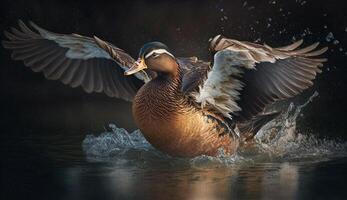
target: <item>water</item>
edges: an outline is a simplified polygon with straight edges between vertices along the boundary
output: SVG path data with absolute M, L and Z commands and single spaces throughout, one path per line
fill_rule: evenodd
M 309 100 L 301 105 L 290 104 L 281 117 L 267 125 L 258 132 L 255 144 L 250 147 L 240 149 L 234 156 L 226 156 L 221 151 L 218 157 L 201 156 L 193 158 L 175 158 L 158 151 L 147 142 L 138 129 L 131 133 L 111 123 L 109 130 L 99 134 L 90 134 L 86 136 L 75 134 L 49 134 L 45 135 L 29 134 L 25 137 L 8 139 L 4 143 L 4 149 L 13 149 L 5 153 L 2 160 L 5 164 L 2 170 L 2 199 L 65 199 L 69 200 L 104 199 L 224 199 L 343 199 L 347 193 L 345 186 L 347 163 L 347 143 L 343 141 L 318 138 L 310 133 L 301 133 L 295 126 L 306 106 L 318 94 L 314 94 Z
M 178 159 L 182 162 L 186 162 L 194 165 L 195 162 L 206 159 L 211 162 L 216 162 L 220 164 L 233 164 L 241 162 L 245 160 L 253 160 L 260 157 L 264 160 L 290 161 L 298 159 L 306 159 L 315 160 L 347 156 L 347 142 L 343 142 L 329 139 L 318 138 L 311 134 L 300 133 L 296 129 L 298 117 L 302 114 L 303 109 L 319 95 L 316 91 L 307 101 L 300 105 L 294 105 L 294 103 L 290 103 L 287 109 L 276 119 L 272 121 L 262 128 L 257 134 L 255 138 L 255 143 L 242 148 L 234 155 L 230 157 L 225 155 L 221 151 L 218 157 L 201 156 L 190 159 Z M 141 159 L 151 158 L 166 159 L 171 161 L 178 160 L 158 151 L 148 143 L 139 130 L 129 133 L 124 128 L 119 128 L 114 124 L 109 124 L 111 132 L 105 132 L 97 136 L 90 134 L 84 140 L 82 146 L 88 161 L 95 162 L 101 161 L 110 162 L 121 159 L 130 160 L 128 155 L 139 154 L 140 160 L 135 156 L 135 160 L 141 162 Z M 273 108 L 268 108 L 268 110 L 275 110 L 277 106 Z
M 139 130 L 129 133 L 113 124 L 109 125 L 113 131 L 103 133 L 99 136 L 89 135 L 83 141 L 83 150 L 89 162 L 106 163 L 110 165 L 108 176 L 115 178 L 120 191 L 127 197 L 144 197 L 135 195 L 145 193 L 145 197 L 163 199 L 171 198 L 176 199 L 221 199 L 237 197 L 261 199 L 275 199 L 282 198 L 286 199 L 303 198 L 308 194 L 321 198 L 325 197 L 313 194 L 304 188 L 317 184 L 319 188 L 327 182 L 319 173 L 319 169 L 329 170 L 328 166 L 332 166 L 331 170 L 346 169 L 347 143 L 340 141 L 328 139 L 320 139 L 311 134 L 304 134 L 296 130 L 296 123 L 303 110 L 319 93 L 314 93 L 307 101 L 300 105 L 289 104 L 288 109 L 277 119 L 268 124 L 260 130 L 256 136 L 256 143 L 251 147 L 240 149 L 234 156 L 226 156 L 221 151 L 218 157 L 201 156 L 189 159 L 171 157 L 154 149 L 145 139 Z M 336 197 L 340 198 L 343 191 L 339 191 Z M 328 179 L 340 179 L 333 176 Z M 334 197 L 334 194 L 329 194 L 328 197 Z M 127 196 L 134 191 L 136 194 Z M 318 183 L 313 182 L 318 179 Z M 326 188 L 331 187 L 326 184 Z

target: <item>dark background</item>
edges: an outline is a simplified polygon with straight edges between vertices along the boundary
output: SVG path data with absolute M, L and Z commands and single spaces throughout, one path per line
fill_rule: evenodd
M 305 110 L 302 122 L 302 127 L 310 132 L 324 136 L 345 137 L 345 133 L 347 121 L 345 115 L 346 110 L 347 50 L 347 4 L 340 0 L 327 0 L 254 1 L 197 1 L 73 1 L 21 0 L 23 1 L 3 0 L 0 10 L 0 31 L 16 25 L 19 18 L 25 21 L 31 20 L 49 30 L 60 33 L 76 33 L 88 36 L 96 35 L 108 41 L 125 50 L 135 58 L 142 44 L 149 41 L 158 40 L 167 44 L 176 56 L 195 56 L 208 60 L 207 42 L 209 38 L 221 33 L 230 38 L 266 43 L 273 46 L 285 45 L 295 40 L 303 38 L 306 45 L 318 41 L 324 46 L 329 46 L 329 51 L 325 55 L 329 60 L 316 80 L 314 88 L 308 91 L 308 95 L 315 90 L 319 92 L 319 96 Z M 42 74 L 32 72 L 20 62 L 11 60 L 9 52 L 0 47 L 1 65 L 0 83 L 1 97 L 1 117 L 0 121 L 3 132 L 2 137 L 30 132 L 47 132 L 62 131 L 81 134 L 101 131 L 106 123 L 115 121 L 118 126 L 130 129 L 135 129 L 131 114 L 131 104 L 124 101 L 110 98 L 102 94 L 86 94 L 80 88 L 72 89 L 58 82 L 45 80 Z M 335 36 L 331 41 L 325 40 L 330 31 Z M 1 40 L 5 35 L 1 34 Z

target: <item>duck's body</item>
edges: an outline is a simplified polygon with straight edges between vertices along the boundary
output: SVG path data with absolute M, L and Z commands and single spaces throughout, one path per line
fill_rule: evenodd
M 220 149 L 229 154 L 233 154 L 237 148 L 239 142 L 231 129 L 227 124 L 223 123 L 223 119 L 213 113 L 206 110 L 196 108 L 180 90 L 181 86 L 181 76 L 163 76 L 159 76 L 147 83 L 139 90 L 134 99 L 133 104 L 133 115 L 137 125 L 148 141 L 156 148 L 171 155 L 189 157 L 200 155 L 216 155 Z
M 269 121 L 276 117 L 278 113 L 263 113 L 266 107 L 277 101 L 293 97 L 312 85 L 317 73 L 322 72 L 319 68 L 325 60 L 316 57 L 325 52 L 328 48 L 316 49 L 317 43 L 299 50 L 302 40 L 285 47 L 273 48 L 268 46 L 239 41 L 218 36 L 214 37 L 210 42 L 210 49 L 214 56 L 213 62 L 207 62 L 199 60 L 195 57 L 189 58 L 176 58 L 162 42 L 151 42 L 146 44 L 141 48 L 138 61 L 134 60 L 130 55 L 115 46 L 96 37 L 90 38 L 75 34 L 66 35 L 53 33 L 41 28 L 33 23 L 29 23 L 37 32 L 33 31 L 21 21 L 19 21 L 20 30 L 13 28 L 12 33 L 4 32 L 9 41 L 3 41 L 3 47 L 13 50 L 12 58 L 22 61 L 36 72 L 42 71 L 47 79 L 59 80 L 73 87 L 82 86 L 86 92 L 103 92 L 109 96 L 120 98 L 133 102 L 133 114 L 137 125 L 148 141 L 156 148 L 171 155 L 189 157 L 205 154 L 214 156 L 221 150 L 228 154 L 234 154 L 240 142 L 251 140 L 260 128 Z

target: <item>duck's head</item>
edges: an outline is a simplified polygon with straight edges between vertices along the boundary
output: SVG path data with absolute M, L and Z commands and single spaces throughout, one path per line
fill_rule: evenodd
M 174 74 L 177 70 L 178 65 L 175 58 L 171 52 L 170 54 L 168 47 L 164 44 L 160 42 L 150 42 L 148 43 L 147 43 L 140 49 L 139 56 L 138 60 L 136 61 L 132 67 L 125 71 L 124 75 L 131 75 L 142 70 L 147 69 L 153 70 L 159 74 Z

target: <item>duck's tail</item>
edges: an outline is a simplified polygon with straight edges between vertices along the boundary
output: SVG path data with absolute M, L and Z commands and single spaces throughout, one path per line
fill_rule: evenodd
M 242 141 L 246 142 L 252 140 L 259 130 L 266 124 L 274 119 L 279 116 L 281 112 L 272 112 L 274 113 L 270 113 L 259 115 L 254 118 L 253 119 L 246 122 L 237 124 L 237 129 L 238 127 L 239 134 L 242 140 Z

